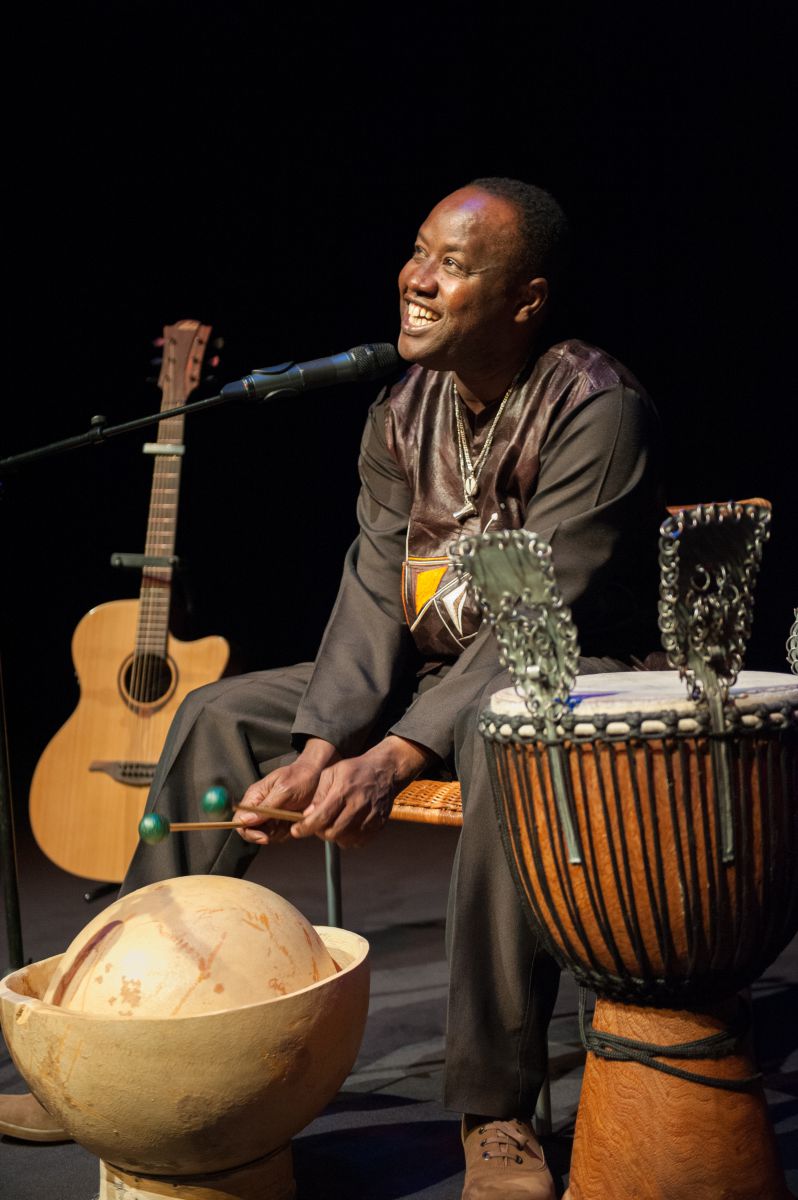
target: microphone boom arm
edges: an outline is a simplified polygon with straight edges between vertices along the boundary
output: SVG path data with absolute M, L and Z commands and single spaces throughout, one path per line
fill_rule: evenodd
M 104 416 L 92 416 L 89 430 L 81 434 L 0 460 L 0 473 L 44 457 L 89 445 L 98 444 L 115 436 L 127 434 L 170 417 L 205 411 L 230 401 L 272 399 L 281 395 L 296 395 L 308 390 L 344 382 L 355 382 L 377 378 L 393 370 L 400 360 L 393 346 L 387 343 L 360 346 L 341 354 L 302 363 L 287 362 L 268 368 L 256 369 L 243 379 L 224 386 L 218 395 L 109 427 Z

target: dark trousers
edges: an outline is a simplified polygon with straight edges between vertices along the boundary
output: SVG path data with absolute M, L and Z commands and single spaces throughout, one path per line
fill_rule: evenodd
M 447 950 L 450 972 L 444 1103 L 450 1109 L 499 1117 L 531 1116 L 546 1069 L 546 1034 L 558 990 L 559 968 L 540 948 L 524 916 L 502 846 L 483 745 L 476 728 L 477 717 L 492 693 L 510 682 L 503 672 L 487 687 L 478 701 L 460 714 L 455 731 L 455 764 L 463 795 L 464 821 L 452 874 L 447 920 Z M 289 739 L 295 713 L 310 676 L 312 663 L 221 680 L 190 693 L 177 712 L 158 765 L 147 808 L 173 820 L 197 820 L 201 797 L 210 785 L 221 784 L 237 799 L 252 782 L 296 757 Z M 258 849 L 223 829 L 167 839 L 154 846 L 139 844 L 122 886 L 121 895 L 161 879 L 187 874 L 244 874 Z M 625 664 L 582 660 L 582 671 L 623 668 Z

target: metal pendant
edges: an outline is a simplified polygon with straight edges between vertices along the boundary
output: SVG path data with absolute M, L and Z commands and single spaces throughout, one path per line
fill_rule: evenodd
M 479 486 L 474 474 L 470 473 L 465 482 L 465 495 L 472 500 L 479 492 Z
M 471 516 L 478 515 L 478 511 L 469 498 L 461 509 L 455 511 L 453 515 L 457 520 L 462 521 Z

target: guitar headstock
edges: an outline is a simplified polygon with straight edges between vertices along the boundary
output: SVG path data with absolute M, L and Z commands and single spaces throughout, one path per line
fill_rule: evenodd
M 221 348 L 221 340 L 210 343 L 212 327 L 193 320 L 181 320 L 172 325 L 165 326 L 162 337 L 157 339 L 155 344 L 163 350 L 158 381 L 164 397 L 163 407 L 169 408 L 182 406 L 202 380 L 204 367 L 216 368 L 219 362 L 219 355 L 208 355 L 208 350 Z

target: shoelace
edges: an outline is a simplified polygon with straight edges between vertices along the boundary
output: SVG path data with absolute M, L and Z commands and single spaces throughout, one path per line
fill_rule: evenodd
M 527 1143 L 525 1134 L 503 1123 L 492 1123 L 478 1127 L 477 1134 L 482 1135 L 479 1144 L 482 1151 L 482 1158 L 486 1160 L 504 1158 L 506 1164 L 511 1159 L 520 1165 L 525 1161 L 516 1151 L 525 1149 L 530 1156 L 540 1159 L 541 1165 L 545 1165 L 541 1156 Z M 515 1153 L 511 1152 L 510 1142 L 514 1144 Z M 495 1145 L 501 1148 L 496 1150 L 487 1149 Z

